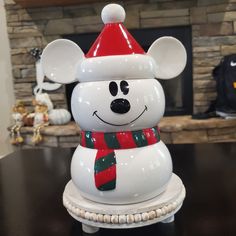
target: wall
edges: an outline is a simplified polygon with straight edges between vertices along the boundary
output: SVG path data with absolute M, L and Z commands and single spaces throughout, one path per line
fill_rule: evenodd
M 1 112 L 0 119 L 0 157 L 7 153 L 12 151 L 12 147 L 9 143 L 9 134 L 7 128 L 10 123 L 10 118 L 11 108 L 14 103 L 13 84 L 13 80 L 11 70 L 10 51 L 6 23 L 6 18 L 3 0 L 0 0 L 0 43 L 0 73 L 1 77 L 0 94 L 0 109 L 1 107 L 0 114 Z
M 194 112 L 200 112 L 208 109 L 210 102 L 216 98 L 215 83 L 211 75 L 212 70 L 219 62 L 223 56 L 236 51 L 236 0 L 190 0 L 188 1 L 174 0 L 148 1 L 136 0 L 119 2 L 124 5 L 127 13 L 125 24 L 128 29 L 147 28 L 170 26 L 192 25 L 193 63 L 193 84 Z M 11 56 L 13 65 L 14 85 L 16 98 L 23 100 L 29 107 L 32 99 L 32 87 L 35 82 L 35 75 L 34 60 L 29 53 L 30 49 L 34 47 L 43 47 L 49 42 L 60 37 L 65 34 L 76 34 L 88 32 L 99 32 L 103 26 L 100 17 L 101 10 L 105 3 L 83 4 L 83 5 L 63 7 L 53 7 L 29 9 L 25 9 L 11 2 L 6 4 L 7 14 L 7 22 L 11 48 Z M 65 106 L 65 98 L 62 90 L 51 94 L 52 100 L 59 106 Z

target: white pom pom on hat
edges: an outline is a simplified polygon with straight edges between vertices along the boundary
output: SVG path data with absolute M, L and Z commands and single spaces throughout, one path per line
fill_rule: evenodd
M 124 22 L 126 14 L 124 9 L 121 5 L 115 4 L 109 4 L 105 6 L 102 11 L 101 16 L 104 23 L 104 24 L 111 23 L 117 23 Z

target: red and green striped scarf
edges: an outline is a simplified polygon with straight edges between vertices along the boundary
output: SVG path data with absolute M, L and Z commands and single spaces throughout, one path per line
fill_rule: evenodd
M 81 139 L 80 144 L 81 146 L 93 149 L 97 149 L 94 167 L 94 176 L 96 188 L 101 191 L 115 190 L 116 185 L 116 159 L 114 150 L 121 149 L 127 149 L 134 148 L 143 147 L 154 144 L 160 141 L 160 135 L 158 127 L 154 127 L 141 130 L 133 131 L 118 132 L 108 133 L 99 132 L 83 131 L 81 133 Z

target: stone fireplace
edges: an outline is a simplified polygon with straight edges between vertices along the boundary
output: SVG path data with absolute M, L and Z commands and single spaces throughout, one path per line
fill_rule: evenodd
M 126 20 L 124 24 L 130 31 L 135 33 L 139 30 L 151 30 L 155 29 L 159 30 L 182 27 L 188 27 L 191 35 L 190 50 L 188 57 L 192 64 L 190 66 L 191 75 L 186 79 L 190 85 L 185 92 L 191 106 L 185 114 L 204 112 L 209 106 L 216 96 L 215 82 L 212 77 L 211 73 L 213 68 L 218 64 L 224 55 L 236 53 L 236 0 L 230 0 L 150 0 L 148 1 L 140 0 L 115 1 L 124 6 L 126 13 Z M 33 8 L 25 8 L 15 3 L 14 0 L 5 0 L 5 5 L 7 16 L 7 24 L 11 50 L 11 56 L 14 80 L 14 87 L 16 99 L 22 100 L 29 108 L 33 97 L 32 90 L 35 84 L 35 62 L 33 58 L 29 53 L 32 48 L 43 48 L 50 42 L 55 39 L 62 38 L 72 38 L 76 35 L 93 35 L 101 31 L 103 24 L 100 17 L 100 11 L 108 1 L 99 1 L 87 4 L 81 4 L 70 6 L 64 6 Z M 50 93 L 50 96 L 57 107 L 67 107 L 65 88 L 65 87 Z M 181 37 L 185 38 L 185 34 Z
M 179 26 L 191 26 L 192 31 L 193 79 L 193 112 L 205 111 L 208 107 L 211 101 L 215 99 L 216 94 L 215 89 L 215 83 L 211 75 L 212 70 L 220 61 L 223 56 L 231 53 L 236 52 L 236 11 L 236 4 L 231 0 L 204 1 L 200 0 L 178 1 L 169 0 L 155 1 L 133 1 L 118 2 L 123 4 L 127 14 L 125 25 L 130 30 L 138 29 L 155 28 Z M 32 88 L 35 83 L 35 71 L 34 60 L 28 52 L 34 47 L 43 48 L 51 41 L 69 34 L 99 33 L 103 25 L 100 16 L 100 12 L 106 2 L 99 1 L 99 3 L 85 4 L 75 6 L 36 8 L 30 8 L 26 9 L 16 4 L 11 0 L 5 0 L 5 5 L 7 13 L 7 21 L 11 50 L 14 80 L 14 86 L 16 99 L 20 99 L 30 105 L 32 97 Z M 57 106 L 66 106 L 64 88 L 51 94 L 52 99 Z

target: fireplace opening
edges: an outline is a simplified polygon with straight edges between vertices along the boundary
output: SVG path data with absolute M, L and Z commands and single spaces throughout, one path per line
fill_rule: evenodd
M 180 26 L 178 27 L 152 28 L 148 29 L 143 29 L 129 30 L 134 37 L 137 41 L 143 48 L 146 51 L 157 38 L 164 36 L 172 36 L 176 38 L 182 42 L 186 49 L 187 53 L 187 62 L 186 66 L 184 70 L 177 78 L 169 80 L 158 80 L 163 87 L 166 99 L 165 116 L 186 115 L 192 114 L 193 106 L 192 76 L 192 43 L 191 26 Z M 86 54 L 97 37 L 99 33 L 86 33 L 82 34 L 64 35 L 63 38 L 71 40 L 79 45 L 85 54 Z M 77 83 L 74 83 L 66 85 L 66 95 L 68 108 L 71 112 L 71 107 L 70 102 L 71 96 L 73 89 Z

